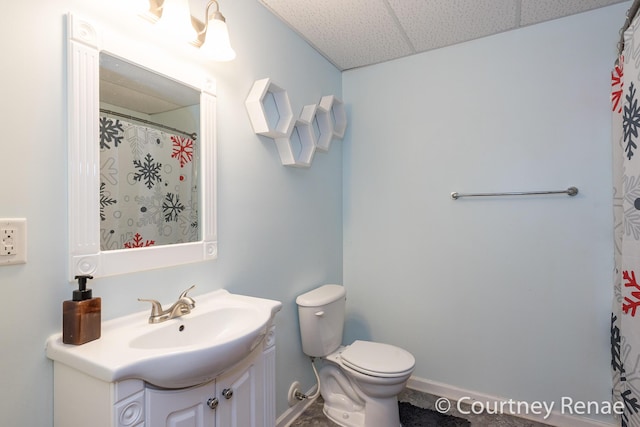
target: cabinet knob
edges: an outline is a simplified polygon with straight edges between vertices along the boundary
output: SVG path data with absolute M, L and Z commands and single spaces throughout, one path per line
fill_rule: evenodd
M 212 397 L 207 400 L 207 405 L 212 409 L 216 409 L 219 403 L 218 399 L 216 397 Z
M 222 395 L 225 399 L 229 399 L 231 398 L 233 394 L 233 390 L 231 388 L 227 388 L 222 391 Z

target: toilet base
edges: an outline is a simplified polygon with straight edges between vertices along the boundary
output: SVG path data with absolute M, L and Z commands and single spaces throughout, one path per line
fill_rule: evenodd
M 402 427 L 399 421 L 399 417 L 397 400 L 395 397 L 376 408 L 373 402 L 368 402 L 365 408 L 358 411 L 346 411 L 332 407 L 325 402 L 323 409 L 325 416 L 335 423 L 343 427 Z M 394 412 L 391 408 L 395 408 Z
M 323 408 L 323 412 L 325 416 L 335 423 L 343 427 L 357 427 L 364 426 L 364 414 L 359 412 L 345 412 L 338 409 L 330 408 L 325 404 Z
M 393 394 L 382 397 L 364 393 L 360 388 L 355 380 L 344 373 L 341 368 L 327 360 L 320 371 L 320 392 L 324 400 L 323 412 L 330 420 L 343 427 L 400 427 L 397 393 L 402 389 L 408 378 L 403 379 L 400 383 L 386 389 Z

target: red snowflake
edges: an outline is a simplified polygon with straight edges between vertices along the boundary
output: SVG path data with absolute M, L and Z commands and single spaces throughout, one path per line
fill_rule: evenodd
M 194 144 L 193 140 L 185 137 L 177 136 L 171 136 L 171 140 L 173 141 L 173 150 L 171 156 L 172 158 L 176 158 L 180 161 L 180 166 L 183 167 L 189 162 L 192 161 L 193 156 Z
M 619 113 L 623 112 L 622 111 L 622 105 L 621 101 L 623 93 L 623 67 L 624 57 L 620 56 L 619 60 L 611 74 L 612 79 L 611 84 L 612 88 L 611 97 L 612 107 L 612 111 Z
M 631 290 L 631 298 L 625 295 L 622 307 L 622 309 L 625 314 L 630 314 L 633 318 L 636 314 L 636 310 L 640 304 L 640 285 L 637 283 L 634 271 L 623 271 L 623 278 L 625 282 L 624 284 L 625 288 L 635 288 L 636 290 Z
M 138 248 L 151 246 L 155 244 L 155 240 L 148 240 L 144 243 L 142 236 L 138 233 L 136 233 L 134 237 L 132 242 L 128 242 L 124 244 L 125 249 L 126 248 Z

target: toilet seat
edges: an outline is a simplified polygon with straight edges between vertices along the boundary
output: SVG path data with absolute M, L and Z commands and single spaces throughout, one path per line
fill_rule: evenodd
M 375 377 L 399 377 L 411 372 L 415 365 L 415 359 L 413 355 L 407 351 L 401 348 L 392 345 L 367 341 L 357 340 L 342 351 L 340 355 L 341 361 L 345 366 L 363 374 Z

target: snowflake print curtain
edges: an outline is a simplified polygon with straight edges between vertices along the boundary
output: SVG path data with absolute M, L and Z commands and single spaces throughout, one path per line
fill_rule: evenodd
M 640 304 L 640 153 L 636 153 L 638 148 L 640 123 L 640 20 L 636 17 L 624 34 L 624 49 L 612 73 L 612 138 L 614 165 L 614 224 L 615 246 L 614 296 L 611 320 L 611 364 L 613 376 L 613 401 L 624 403 L 624 412 L 620 417 L 620 425 L 624 427 L 630 426 L 640 427 L 640 312 L 639 308 Z
M 170 134 L 158 129 L 141 125 L 104 114 L 100 116 L 100 163 L 101 167 L 100 188 L 101 250 L 109 250 L 198 241 L 197 173 L 195 158 L 195 143 L 191 138 L 181 135 Z

